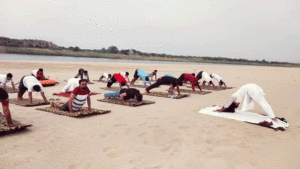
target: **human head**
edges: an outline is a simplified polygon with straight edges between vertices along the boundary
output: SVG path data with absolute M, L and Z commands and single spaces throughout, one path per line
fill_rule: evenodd
M 10 80 L 12 79 L 13 75 L 10 73 L 7 74 L 7 79 Z
M 110 74 L 108 74 L 108 78 L 111 78 L 112 75 Z
M 87 87 L 87 80 L 86 79 L 83 79 L 79 80 L 79 85 L 81 89 L 85 90 Z
M 33 88 L 33 90 L 38 92 L 42 90 L 41 89 L 39 85 L 34 85 Z
M 155 73 L 157 73 L 157 70 L 154 70 Z
M 0 101 L 3 102 L 1 101 L 6 101 L 8 98 L 8 93 L 2 88 L 0 88 Z
M 129 72 L 126 72 L 126 76 L 129 76 Z
M 210 76 L 212 78 L 213 78 L 211 73 Z
M 193 76 L 195 76 L 195 73 L 192 73 Z
M 89 72 L 85 70 L 84 73 L 85 75 Z
M 41 68 L 37 71 L 42 72 L 43 72 L 43 69 Z
M 141 95 L 140 92 L 136 92 L 135 95 L 135 99 L 138 101 L 142 101 L 143 97 L 142 93 Z
M 149 77 L 148 76 L 144 79 L 147 81 L 149 81 Z

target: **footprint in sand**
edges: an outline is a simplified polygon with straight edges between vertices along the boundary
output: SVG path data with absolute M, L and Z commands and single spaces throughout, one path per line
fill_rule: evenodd
M 171 146 L 169 146 L 167 147 L 162 149 L 161 152 L 166 153 L 170 151 L 171 150 Z
M 142 123 L 137 125 L 139 126 L 139 127 L 147 125 L 147 123 Z
M 111 158 L 116 158 L 121 156 L 121 153 L 118 152 L 117 148 L 111 147 L 107 147 L 103 149 L 103 151 L 106 155 L 107 156 Z
M 187 126 L 179 126 L 178 128 L 182 130 L 187 130 L 191 127 Z
M 129 161 L 129 163 L 134 164 L 139 164 L 141 162 L 142 158 L 138 158 L 140 159 L 134 159 Z
M 144 132 L 140 134 L 137 136 L 142 137 L 148 133 L 146 132 Z

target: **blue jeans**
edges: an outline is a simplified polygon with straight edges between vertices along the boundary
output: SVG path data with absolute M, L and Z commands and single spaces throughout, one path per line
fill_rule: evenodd
M 104 96 L 107 97 L 114 97 L 112 98 L 120 97 L 120 91 L 118 91 L 114 92 L 104 93 Z

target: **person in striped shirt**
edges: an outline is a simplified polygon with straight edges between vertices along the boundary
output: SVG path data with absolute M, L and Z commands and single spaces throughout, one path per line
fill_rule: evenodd
M 79 82 L 79 86 L 75 88 L 72 92 L 70 97 L 67 103 L 55 102 L 53 101 L 49 104 L 53 107 L 57 107 L 64 111 L 69 111 L 70 113 L 77 114 L 77 113 L 80 109 L 86 102 L 87 100 L 88 107 L 88 111 L 90 112 L 92 111 L 91 108 L 90 91 L 88 87 L 87 86 L 87 80 L 83 79 L 82 78 Z

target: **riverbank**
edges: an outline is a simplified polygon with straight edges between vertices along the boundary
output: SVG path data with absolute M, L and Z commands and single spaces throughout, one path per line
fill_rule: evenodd
M 58 50 L 45 49 L 37 48 L 32 48 L 10 47 L 3 47 L 3 45 L 0 49 L 0 53 L 20 54 L 35 55 L 58 56 L 80 57 L 83 58 L 98 58 L 115 59 L 138 60 L 162 61 L 177 62 L 183 62 L 202 63 L 221 64 L 242 65 L 265 66 L 289 67 L 300 67 L 300 64 L 270 62 L 250 61 L 245 60 L 241 59 L 237 61 L 231 61 L 223 60 L 219 58 L 207 57 L 172 57 L 168 56 L 164 57 L 151 56 L 137 55 L 139 54 L 132 55 L 116 54 L 106 53 L 102 53 L 91 51 L 76 51 L 64 49 Z
M 107 84 L 95 82 L 89 85 L 90 91 L 102 94 L 91 96 L 92 108 L 107 110 L 111 110 L 111 113 L 81 118 L 74 118 L 36 110 L 36 107 L 25 107 L 9 104 L 12 118 L 24 123 L 31 123 L 33 126 L 24 131 L 0 137 L 0 168 L 42 168 L 46 166 L 50 168 L 101 168 L 114 169 L 155 168 L 159 169 L 170 168 L 182 168 L 186 169 L 199 168 L 216 168 L 220 169 L 237 168 L 281 168 L 298 169 L 300 165 L 299 159 L 300 153 L 299 97 L 300 85 L 300 69 L 296 68 L 245 66 L 162 64 L 121 63 L 111 62 L 62 62 L 40 61 L 0 61 L 0 73 L 12 73 L 16 84 L 25 74 L 29 75 L 32 69 L 43 68 L 46 75 L 56 79 L 60 84 L 44 88 L 47 99 L 51 98 L 66 102 L 67 98 L 53 96 L 53 93 L 60 92 L 67 83 L 64 80 L 74 77 L 78 68 L 87 69 L 92 80 L 98 79 L 103 72 L 112 73 L 123 71 L 128 71 L 131 79 L 136 69 L 143 68 L 147 73 L 157 69 L 158 78 L 166 73 L 171 73 L 178 78 L 182 72 L 197 73 L 202 70 L 222 76 L 227 85 L 236 88 L 222 91 L 214 91 L 206 95 L 193 94 L 189 97 L 177 100 L 144 95 L 142 99 L 156 102 L 154 104 L 137 107 L 130 107 L 100 102 L 96 99 L 102 99 L 106 90 L 99 89 Z M 223 105 L 229 100 L 230 96 L 242 86 L 248 83 L 254 83 L 260 86 L 264 91 L 266 99 L 271 106 L 276 116 L 285 118 L 290 125 L 285 132 L 279 131 L 243 122 L 206 115 L 197 113 L 200 109 L 214 105 Z M 257 104 L 251 112 L 265 114 L 264 110 Z M 167 92 L 168 86 L 163 85 L 153 91 Z M 32 97 L 42 99 L 39 93 L 34 92 Z M 17 98 L 17 93 L 9 94 L 9 98 Z M 137 88 L 143 93 L 145 88 Z M 25 93 L 24 98 L 28 98 L 29 94 Z M 191 89 L 182 86 L 181 89 Z M 136 84 L 142 84 L 141 80 Z

